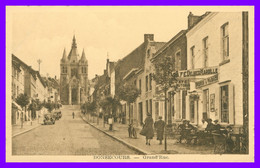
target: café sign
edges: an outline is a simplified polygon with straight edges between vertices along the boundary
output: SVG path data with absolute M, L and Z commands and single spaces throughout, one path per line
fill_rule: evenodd
M 191 77 L 205 75 L 217 74 L 218 72 L 218 67 L 210 67 L 206 68 L 202 68 L 191 70 L 178 71 L 178 77 Z
M 213 83 L 218 82 L 218 74 L 216 74 L 212 76 L 196 82 L 195 83 L 196 88 L 199 88 Z

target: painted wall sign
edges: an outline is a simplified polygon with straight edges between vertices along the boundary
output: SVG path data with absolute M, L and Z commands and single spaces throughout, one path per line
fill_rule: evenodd
M 195 82 L 196 88 L 199 88 L 213 83 L 218 82 L 218 74 L 216 74 L 208 78 L 206 78 L 202 80 Z
M 186 77 L 197 76 L 204 75 L 217 74 L 218 72 L 218 67 L 209 67 L 207 68 L 203 68 L 191 70 L 178 71 L 178 77 Z
M 211 112 L 214 112 L 215 110 L 215 94 L 210 94 L 210 108 Z

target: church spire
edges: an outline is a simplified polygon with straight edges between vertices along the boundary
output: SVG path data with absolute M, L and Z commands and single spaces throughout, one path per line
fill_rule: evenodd
M 74 33 L 73 39 L 72 48 L 77 48 L 76 40 L 75 35 Z
M 86 60 L 84 49 L 83 50 L 81 58 L 81 61 L 83 62 L 87 61 Z
M 67 61 L 66 49 L 64 48 L 63 54 L 62 61 L 65 61 L 63 62 Z
M 72 46 L 69 54 L 68 59 L 73 62 L 77 62 L 78 60 L 78 56 L 79 56 L 77 51 L 77 47 L 75 35 L 74 34 L 72 42 Z

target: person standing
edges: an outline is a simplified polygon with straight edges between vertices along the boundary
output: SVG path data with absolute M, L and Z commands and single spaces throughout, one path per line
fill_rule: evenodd
M 150 140 L 153 138 L 154 134 L 153 128 L 154 122 L 152 117 L 150 113 L 148 114 L 147 115 L 147 116 L 144 122 L 144 124 L 143 128 L 140 133 L 142 135 L 146 137 L 146 145 L 150 145 Z
M 72 112 L 73 120 L 75 115 L 74 112 Z
M 164 133 L 165 123 L 162 119 L 161 115 L 160 117 L 159 115 L 159 120 L 154 123 L 154 128 L 156 129 L 157 133 L 157 140 L 161 141 L 160 142 L 159 145 L 163 144 L 162 143 Z

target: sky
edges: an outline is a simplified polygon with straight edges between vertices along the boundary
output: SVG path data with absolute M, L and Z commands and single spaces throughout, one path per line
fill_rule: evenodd
M 68 55 L 71 48 L 73 35 L 75 34 L 79 54 L 81 55 L 84 48 L 88 63 L 89 79 L 93 78 L 95 74 L 102 75 L 106 62 L 107 57 L 112 61 L 116 61 L 124 57 L 141 44 L 144 40 L 144 34 L 154 34 L 154 41 L 167 42 L 180 31 L 187 28 L 187 17 L 190 11 L 196 15 L 201 15 L 207 11 L 207 8 L 199 7 L 121 7 L 75 7 L 71 6 L 59 7 L 7 7 L 7 23 L 12 26 L 7 30 L 9 33 L 7 37 L 11 39 L 11 52 L 27 64 L 38 71 L 38 59 L 42 60 L 40 73 L 44 76 L 48 75 L 52 77 L 57 76 L 59 79 L 60 69 L 60 59 L 62 58 L 64 47 Z

